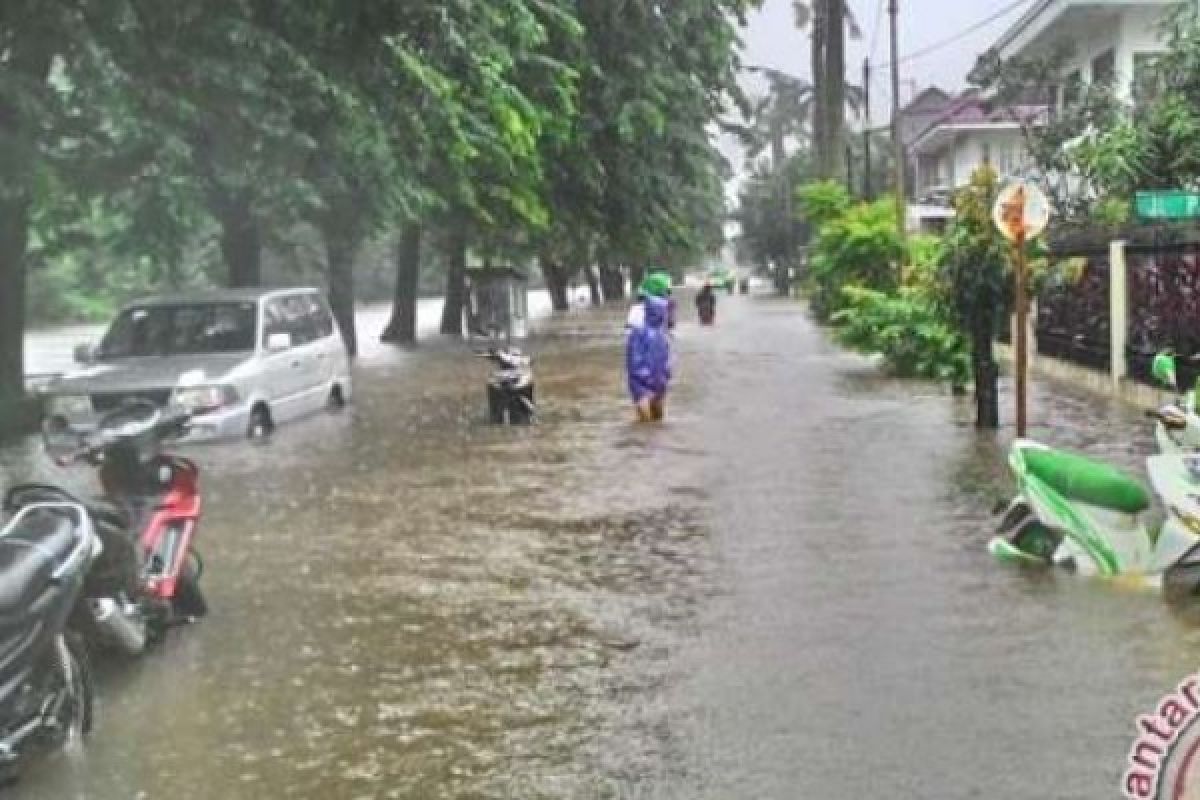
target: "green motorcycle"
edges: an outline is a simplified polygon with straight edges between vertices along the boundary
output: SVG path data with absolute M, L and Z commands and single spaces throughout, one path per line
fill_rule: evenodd
M 1189 455 L 1157 455 L 1146 460 L 1151 482 L 1167 513 L 1161 524 L 1150 524 L 1151 495 L 1139 481 L 1112 467 L 1078 455 L 1056 450 L 1024 438 L 1013 443 L 1008 462 L 1018 484 L 1018 493 L 1007 510 L 996 536 L 989 543 L 989 551 L 1001 561 L 1020 564 L 1061 567 L 1085 576 L 1126 577 L 1154 586 L 1167 586 L 1177 593 L 1194 594 L 1200 587 L 1200 457 Z

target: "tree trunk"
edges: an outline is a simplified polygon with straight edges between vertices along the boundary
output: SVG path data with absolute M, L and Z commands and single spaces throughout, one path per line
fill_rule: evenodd
M 584 276 L 588 286 L 590 301 L 593 306 L 598 306 L 602 304 L 602 298 L 600 288 L 595 270 L 591 265 L 583 267 Z
M 828 162 L 828 146 L 826 140 L 828 122 L 826 77 L 826 8 L 828 0 L 813 0 L 812 6 L 811 35 L 811 66 L 813 77 L 813 150 L 818 177 L 823 179 L 830 177 L 825 171 Z
M 824 81 L 825 95 L 826 134 L 824 143 L 826 160 L 823 170 L 826 177 L 843 182 L 847 180 L 844 156 L 846 149 L 845 107 L 845 0 L 826 0 L 827 9 Z
M 29 204 L 26 198 L 14 198 L 0 203 L 0 304 L 0 434 L 14 432 L 18 426 L 12 424 L 12 430 L 4 431 L 8 424 L 18 419 L 25 400 L 24 338 L 26 321 L 26 255 L 29 219 Z
M 976 424 L 979 429 L 999 429 L 999 411 L 998 368 L 994 358 L 993 345 L 993 328 L 990 316 L 985 320 L 977 321 L 972 336 L 972 354 L 977 412 Z
M 394 344 L 413 345 L 417 340 L 417 317 L 422 229 L 418 224 L 404 226 L 398 241 L 395 256 L 396 262 L 396 278 L 391 319 L 381 335 L 381 341 Z
M 6 155 L 0 180 L 4 187 L 0 195 L 0 435 L 18 431 L 23 424 L 26 408 L 24 344 L 26 322 L 27 282 L 27 251 L 31 218 L 32 188 L 37 171 L 38 138 L 44 135 L 37 112 L 26 105 L 11 103 L 11 93 L 0 94 L 0 137 L 5 141 Z M 28 32 L 40 35 L 16 36 L 9 42 L 5 68 L 8 81 L 40 88 L 47 82 L 55 49 L 45 45 L 44 31 L 37 31 L 39 16 L 35 13 Z
M 463 312 L 466 300 L 466 256 L 467 246 L 465 238 L 459 233 L 453 233 L 447 245 L 448 269 L 444 305 L 440 328 L 440 333 L 448 335 L 461 335 L 463 327 Z
M 358 242 L 336 231 L 323 231 L 327 260 L 327 275 L 330 305 L 349 354 L 352 358 L 358 354 L 355 318 L 354 263 Z
M 635 266 L 630 268 L 630 283 L 631 291 L 636 295 L 638 289 L 644 280 L 646 273 L 645 266 Z
M 623 273 L 619 267 L 613 267 L 605 264 L 600 267 L 600 277 L 605 303 L 616 303 L 625 299 L 625 286 Z
M 230 288 L 255 287 L 262 285 L 261 264 L 262 243 L 259 225 L 252 212 L 248 198 L 242 194 L 222 203 L 217 216 L 221 229 L 220 245 L 227 268 L 228 284 Z
M 565 312 L 570 310 L 570 303 L 567 288 L 567 282 L 565 270 L 551 259 L 544 256 L 539 259 L 544 274 L 546 285 L 551 297 L 553 312 Z

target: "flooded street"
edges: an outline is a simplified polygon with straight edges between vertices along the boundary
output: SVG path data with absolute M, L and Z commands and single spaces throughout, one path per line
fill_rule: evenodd
M 1009 495 L 1005 438 L 975 433 L 972 404 L 928 385 L 885 380 L 867 361 L 833 347 L 795 303 L 766 297 L 721 297 L 715 329 L 697 328 L 688 301 L 677 341 L 676 387 L 662 428 L 631 425 L 621 370 L 621 313 L 580 311 L 545 323 L 532 345 L 543 420 L 529 430 L 484 425 L 485 363 L 446 343 L 407 352 L 372 345 L 358 363 L 355 403 L 346 411 L 283 427 L 269 444 L 195 447 L 207 503 L 199 536 L 212 615 L 140 661 L 99 663 L 97 729 L 83 751 L 46 758 L 5 796 L 32 800 L 200 798 L 730 798 L 1115 798 L 1136 716 L 1196 666 L 1200 629 L 1172 614 L 1157 596 L 1100 583 L 1002 568 L 985 551 L 995 503 Z M 1039 381 L 1032 435 L 1136 468 L 1153 443 L 1138 411 Z M 83 474 L 55 469 L 31 443 L 0 452 L 0 477 L 79 481 Z

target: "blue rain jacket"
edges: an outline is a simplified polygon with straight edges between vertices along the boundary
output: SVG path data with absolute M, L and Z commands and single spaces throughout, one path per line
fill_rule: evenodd
M 629 390 L 635 403 L 666 392 L 671 377 L 669 340 L 665 329 L 668 313 L 668 303 L 660 298 L 648 297 L 643 300 L 645 319 L 643 326 L 632 329 L 626 343 L 626 364 Z

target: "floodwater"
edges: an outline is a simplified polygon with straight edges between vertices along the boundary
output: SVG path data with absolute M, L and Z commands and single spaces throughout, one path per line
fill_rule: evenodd
M 583 311 L 546 323 L 534 347 L 543 418 L 530 430 L 495 429 L 482 424 L 485 365 L 449 343 L 407 352 L 372 348 L 357 366 L 357 400 L 348 411 L 285 427 L 265 446 L 225 445 L 193 449 L 203 469 L 207 506 L 200 538 L 212 615 L 137 663 L 102 662 L 98 727 L 82 752 L 45 759 L 9 794 L 32 800 L 163 798 L 730 798 L 1115 798 L 1135 718 L 1196 666 L 1200 631 L 1151 595 L 1101 583 L 1002 568 L 985 553 L 993 506 L 1009 492 L 1002 459 L 1006 437 L 976 434 L 969 404 L 932 387 L 884 379 L 868 362 L 832 347 L 794 303 L 763 297 L 722 298 L 715 329 L 684 324 L 678 334 L 677 384 L 664 427 L 630 425 L 620 370 L 620 314 Z M 1152 442 L 1137 411 L 1040 383 L 1033 414 L 1036 436 L 1135 467 Z M 0 473 L 66 479 L 29 446 L 0 455 Z

